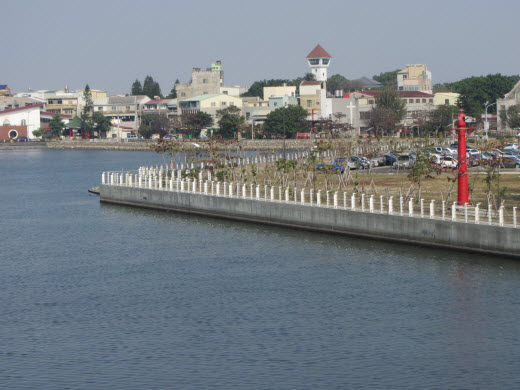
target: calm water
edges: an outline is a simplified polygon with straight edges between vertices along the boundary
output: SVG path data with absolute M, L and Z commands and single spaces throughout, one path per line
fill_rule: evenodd
M 102 170 L 135 169 L 143 163 L 162 163 L 160 155 L 141 152 L 74 151 L 0 152 L 0 198 L 2 205 L 0 228 L 0 389 L 475 389 L 520 389 L 520 262 L 488 257 L 419 248 L 123 207 L 100 205 L 98 197 L 87 193 L 87 189 L 99 183 Z

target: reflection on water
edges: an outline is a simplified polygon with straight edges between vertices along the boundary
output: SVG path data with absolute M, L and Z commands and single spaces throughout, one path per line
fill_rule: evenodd
M 517 367 L 520 340 L 518 287 L 520 278 L 520 263 L 511 260 L 280 228 L 104 204 L 85 190 L 98 184 L 102 170 L 133 169 L 144 163 L 161 164 L 160 155 L 138 152 L 62 151 L 0 152 L 1 194 L 5 206 L 0 223 L 4 243 L 0 248 L 0 327 L 1 387 L 17 389 L 94 388 L 138 389 L 149 388 L 211 389 L 216 388 L 369 388 L 517 388 L 520 383 Z

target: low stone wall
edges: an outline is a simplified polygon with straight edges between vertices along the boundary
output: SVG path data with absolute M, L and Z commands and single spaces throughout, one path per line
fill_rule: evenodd
M 437 247 L 451 248 L 467 251 L 520 258 L 520 229 L 514 227 L 468 223 L 453 221 L 358 211 L 340 208 L 320 207 L 282 201 L 278 202 L 243 198 L 237 198 L 155 189 L 108 185 L 100 185 L 100 198 L 102 202 L 182 212 L 215 217 L 327 232 Z

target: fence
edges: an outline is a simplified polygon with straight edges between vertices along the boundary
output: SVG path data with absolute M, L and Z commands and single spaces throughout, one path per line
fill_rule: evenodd
M 443 200 L 438 206 L 435 200 L 416 199 L 411 198 L 388 196 L 380 196 L 334 191 L 327 191 L 299 188 L 217 181 L 212 178 L 211 171 L 199 172 L 198 178 L 186 177 L 184 166 L 176 169 L 161 166 L 159 167 L 141 167 L 138 171 L 118 172 L 102 172 L 102 185 L 133 187 L 138 188 L 201 194 L 219 197 L 253 199 L 258 201 L 288 203 L 294 203 L 310 207 L 324 207 L 370 213 L 374 213 L 453 221 L 476 224 L 484 224 L 517 228 L 517 207 L 513 207 L 509 213 L 502 205 L 495 213 L 490 204 L 486 207 L 465 205 L 460 206 L 455 202 L 449 204 Z

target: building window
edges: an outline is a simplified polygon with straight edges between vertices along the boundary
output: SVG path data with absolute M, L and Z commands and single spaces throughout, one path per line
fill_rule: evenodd
M 126 106 L 126 110 L 129 111 L 130 110 L 130 106 Z
M 374 104 L 374 100 L 371 99 L 369 100 L 368 101 L 369 104 Z
M 274 102 L 273 105 L 275 107 L 277 107 L 277 102 Z
M 329 63 L 330 59 L 326 58 L 323 58 L 322 61 L 323 65 L 327 65 Z
M 221 102 L 222 107 L 223 106 L 226 106 L 226 102 Z
M 420 103 L 420 99 L 416 99 L 416 103 Z
M 426 103 L 426 99 L 422 99 L 422 103 Z
M 433 103 L 433 99 L 429 99 L 429 103 Z
M 445 105 L 449 105 L 450 103 L 449 99 L 445 99 Z
M 204 90 L 203 95 L 207 95 L 208 93 L 209 92 L 205 91 Z
M 252 105 L 255 107 L 257 107 L 257 104 L 255 103 Z
M 25 126 L 26 125 L 26 121 L 27 120 L 23 119 L 21 121 L 21 126 Z
M 321 60 L 318 59 L 309 59 L 309 63 L 312 65 L 319 65 L 319 61 Z
M 98 107 L 98 111 L 103 111 L 103 107 Z
M 249 120 L 250 118 L 250 112 L 246 112 L 246 120 Z
M 181 92 L 181 97 L 186 97 L 186 93 L 185 92 Z
M 203 83 L 206 84 L 208 84 L 208 80 L 206 77 L 204 80 L 203 78 Z
M 116 111 L 117 110 L 117 106 L 112 106 L 112 111 Z
M 312 107 L 312 100 L 307 100 L 307 106 L 308 108 Z
M 228 95 L 228 91 L 226 90 L 221 93 Z

